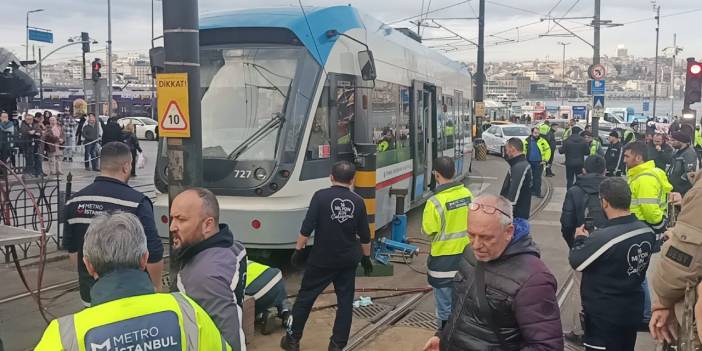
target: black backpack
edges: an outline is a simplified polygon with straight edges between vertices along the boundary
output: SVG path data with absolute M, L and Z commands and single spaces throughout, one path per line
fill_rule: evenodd
M 584 218 L 588 217 L 592 218 L 596 229 L 605 227 L 607 223 L 607 219 L 602 208 L 598 193 L 589 193 L 582 189 L 585 193 L 584 212 Z

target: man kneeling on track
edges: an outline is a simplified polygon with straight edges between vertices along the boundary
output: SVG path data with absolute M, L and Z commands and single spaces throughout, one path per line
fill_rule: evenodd
M 285 286 L 285 282 L 279 269 L 267 266 L 263 264 L 248 260 L 247 263 L 247 271 L 245 295 L 254 297 L 255 303 L 255 308 L 256 320 L 261 322 L 264 335 L 271 334 L 273 325 L 270 321 L 269 314 L 269 309 L 275 306 L 277 310 L 277 315 L 282 321 L 283 328 L 288 328 L 292 320 L 289 303 Z

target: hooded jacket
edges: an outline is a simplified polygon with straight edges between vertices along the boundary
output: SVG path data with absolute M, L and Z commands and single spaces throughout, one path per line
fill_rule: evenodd
M 696 171 L 698 160 L 696 151 L 691 146 L 687 146 L 679 150 L 673 155 L 670 166 L 668 167 L 667 174 L 670 183 L 672 184 L 674 192 L 679 192 L 683 197 L 692 186 L 687 173 Z
M 599 195 L 599 185 L 606 178 L 599 174 L 584 174 L 578 176 L 575 185 L 567 190 L 560 218 L 562 235 L 569 247 L 572 247 L 575 230 L 579 227 L 584 224 L 585 215 L 588 198 L 594 196 L 596 199 Z M 608 224 L 604 214 L 601 210 L 599 213 L 589 213 L 589 217 L 593 218 L 595 226 L 600 229 Z
M 582 168 L 584 164 L 584 158 L 590 154 L 590 148 L 583 137 L 578 134 L 573 134 L 566 140 L 564 140 L 563 144 L 559 150 L 560 153 L 565 155 L 565 160 L 566 166 L 571 167 L 577 167 Z
M 226 224 L 220 224 L 219 232 L 205 240 L 181 250 L 176 254 L 181 267 L 178 276 L 178 289 L 198 303 L 212 318 L 227 342 L 232 346 L 232 350 L 239 351 L 246 351 L 245 338 L 241 325 L 244 294 L 246 278 L 246 250 L 240 242 L 235 240 L 232 233 Z
M 698 171 L 693 180 L 693 185 L 683 199 L 681 210 L 678 215 L 675 226 L 666 233 L 669 238 L 663 245 L 652 276 L 651 283 L 652 288 L 660 303 L 669 309 L 676 303 L 683 300 L 687 285 L 694 286 L 702 279 L 702 218 L 700 211 L 702 204 L 702 171 Z
M 564 346 L 560 314 L 556 297 L 556 280 L 540 258 L 538 250 L 528 232 L 519 233 L 515 232 L 515 237 L 499 258 L 489 262 L 479 262 L 475 257 L 471 246 L 466 247 L 461 259 L 458 272 L 454 278 L 453 311 L 450 319 L 441 333 L 440 350 L 445 351 L 452 350 L 563 350 Z M 485 292 L 495 325 L 499 328 L 500 338 L 496 335 L 485 316 L 480 311 L 475 277 L 478 265 L 482 265 L 484 272 Z
M 505 178 L 500 194 L 509 200 L 513 207 L 513 214 L 515 218 L 519 218 L 528 219 L 530 214 L 531 206 L 531 190 L 532 176 L 530 164 L 526 161 L 526 157 L 522 154 L 511 159 L 507 160 L 510 168 Z
M 648 156 L 648 160 L 653 160 L 656 167 L 666 172 L 668 168 L 672 162 L 673 156 L 674 151 L 672 147 L 666 143 L 662 144 L 661 151 L 658 151 L 653 143 L 647 144 Z

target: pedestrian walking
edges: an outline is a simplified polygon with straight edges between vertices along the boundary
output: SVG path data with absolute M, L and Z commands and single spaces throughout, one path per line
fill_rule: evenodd
M 702 244 L 702 217 L 699 210 L 702 206 L 702 171 L 698 171 L 691 179 L 692 187 L 682 200 L 681 210 L 678 214 L 676 224 L 667 233 L 668 239 L 663 245 L 658 259 L 654 263 L 651 285 L 654 296 L 653 312 L 649 326 L 652 337 L 657 340 L 673 343 L 674 339 L 681 340 L 679 320 L 684 320 L 680 313 L 691 306 L 685 306 L 686 289 L 698 284 L 700 275 L 702 271 Z M 702 346 L 699 342 L 695 342 L 692 349 L 698 349 Z
M 584 314 L 584 346 L 587 351 L 602 350 L 634 351 L 639 327 L 644 309 L 644 294 L 649 295 L 642 287 L 653 251 L 655 236 L 651 228 L 637 219 L 630 211 L 632 197 L 627 182 L 620 178 L 607 178 L 600 184 L 599 194 L 608 222 L 605 228 L 595 229 L 579 226 L 576 231 L 574 244 L 569 255 L 569 263 L 577 272 L 582 272 L 581 295 Z
M 104 146 L 101 151 L 102 167 L 100 176 L 96 177 L 94 182 L 76 193 L 66 204 L 66 216 L 64 227 L 63 247 L 67 250 L 72 261 L 77 267 L 81 300 L 88 307 L 91 302 L 90 290 L 95 282 L 83 263 L 82 251 L 85 233 L 89 225 L 96 216 L 113 211 L 121 211 L 134 214 L 138 217 L 142 224 L 148 245 L 149 255 L 147 265 L 148 272 L 156 291 L 160 291 L 161 283 L 161 273 L 163 269 L 163 245 L 157 231 L 153 211 L 152 201 L 145 195 L 127 185 L 131 171 L 131 154 L 127 146 L 119 141 Z
M 672 157 L 671 164 L 667 168 L 667 176 L 673 187 L 672 191 L 678 193 L 683 197 L 692 186 L 688 174 L 697 170 L 697 156 L 695 151 L 691 146 L 692 139 L 684 132 L 674 132 L 671 136 L 670 146 L 677 151 Z
M 596 155 L 587 157 L 585 163 L 583 173 L 578 176 L 574 186 L 567 190 L 563 205 L 560 219 L 562 235 L 569 248 L 573 248 L 573 242 L 576 229 L 583 225 L 587 222 L 591 222 L 595 228 L 602 228 L 606 226 L 607 220 L 601 206 L 599 195 L 600 185 L 605 178 L 605 160 L 601 157 Z
M 551 123 L 548 131 L 546 135 L 546 138 L 549 143 L 550 148 L 552 152 L 551 151 L 550 157 L 546 166 L 546 172 L 545 177 L 551 177 L 555 176 L 552 170 L 552 166 L 555 154 L 555 151 L 557 147 L 557 143 L 555 135 L 558 129 L 559 125 L 556 123 Z M 548 126 L 548 121 L 547 124 Z
M 136 177 L 136 166 L 137 159 L 139 154 L 142 153 L 141 146 L 139 146 L 139 139 L 134 131 L 134 124 L 128 123 L 124 128 L 124 132 L 122 135 L 122 141 L 129 146 L 129 149 L 132 153 L 132 177 Z
M 59 125 L 56 117 L 52 116 L 49 119 L 49 124 L 42 137 L 42 143 L 46 152 L 48 160 L 48 170 L 50 175 L 62 175 L 61 166 L 61 158 L 63 154 L 61 148 L 65 141 L 65 135 L 62 127 Z
M 77 123 L 71 114 L 67 112 L 62 115 L 60 120 L 63 130 L 65 138 L 64 146 L 63 151 L 63 162 L 73 162 L 73 154 L 76 146 L 75 139 Z
M 571 128 L 571 136 L 566 139 L 559 150 L 560 153 L 565 155 L 566 181 L 566 186 L 568 190 L 574 185 L 577 175 L 581 174 L 584 163 L 584 158 L 591 152 L 584 138 L 580 135 L 581 131 L 580 127 L 575 126 Z
M 539 256 L 539 252 L 529 234 L 528 221 L 518 218 L 513 225 L 512 208 L 508 199 L 493 195 L 481 195 L 470 204 L 468 231 L 472 243 L 464 249 L 454 281 L 454 307 L 447 325 L 438 335 L 431 338 L 424 347 L 426 351 L 496 350 L 564 350 L 563 333 L 556 293 L 556 280 Z
M 236 240 L 228 226 L 219 222 L 219 206 L 216 196 L 209 190 L 202 188 L 192 188 L 181 193 L 173 200 L 170 213 L 171 218 L 170 231 L 173 235 L 175 254 L 180 268 L 178 275 L 178 289 L 194 300 L 208 312 L 234 351 L 246 351 L 245 338 L 242 327 L 242 315 L 247 266 L 246 248 Z
M 618 177 L 623 175 L 625 171 L 625 166 L 623 160 L 624 147 L 620 139 L 620 134 L 616 131 L 611 131 L 608 137 L 609 144 L 605 153 L 606 168 L 607 170 L 606 175 L 610 177 Z
M 95 217 L 87 230 L 81 256 L 87 272 L 96 282 L 91 291 L 93 306 L 77 313 L 56 319 L 50 323 L 35 350 L 40 351 L 71 350 L 133 350 L 154 349 L 211 351 L 216 350 L 231 350 L 207 313 L 196 303 L 179 292 L 166 294 L 156 293 L 146 273 L 149 252 L 145 234 L 139 219 L 134 214 L 118 212 Z
M 88 116 L 87 123 L 83 126 L 81 134 L 85 151 L 84 152 L 84 162 L 85 170 L 90 170 L 92 165 L 92 171 L 100 171 L 98 164 L 97 145 L 99 134 L 99 127 L 95 115 L 91 113 Z
M 80 145 L 83 143 L 82 132 L 83 128 L 86 123 L 87 119 L 87 115 L 83 114 L 79 120 L 77 125 L 75 134 L 76 140 L 76 145 Z
M 284 280 L 280 269 L 268 266 L 254 261 L 248 260 L 246 265 L 247 269 L 245 295 L 253 297 L 255 301 L 255 319 L 262 325 L 263 335 L 271 334 L 273 325 L 269 316 L 269 309 L 275 307 L 277 311 L 276 315 L 281 321 L 283 328 L 288 329 L 292 322 L 292 316 L 290 312 L 290 304 L 287 297 L 287 293 Z
M 648 159 L 654 161 L 655 167 L 667 172 L 668 167 L 672 164 L 672 160 L 674 151 L 672 147 L 666 142 L 666 136 L 661 133 L 656 133 L 652 138 L 652 142 L 647 144 Z
M 505 148 L 505 153 L 507 157 L 507 161 L 510 167 L 503 183 L 500 195 L 508 199 L 512 205 L 515 218 L 529 219 L 531 209 L 531 201 L 532 173 L 531 168 L 523 152 L 524 146 L 522 140 L 515 138 L 510 138 L 507 142 Z
M 317 297 L 332 282 L 337 298 L 337 310 L 328 350 L 333 351 L 341 350 L 346 346 L 351 328 L 356 269 L 360 262 L 366 275 L 370 275 L 373 268 L 370 256 L 370 230 L 365 205 L 363 199 L 351 191 L 355 175 L 355 166 L 348 161 L 340 161 L 333 165 L 330 179 L 333 185 L 329 188 L 320 190 L 313 195 L 296 244 L 296 249 L 291 260 L 294 265 L 301 265 L 303 250 L 311 234 L 315 232 L 315 242 L 309 256 L 299 292 L 293 307 L 293 323 L 281 340 L 281 348 L 290 351 L 299 350 L 304 328 L 312 307 Z
M 531 166 L 532 176 L 532 194 L 539 198 L 543 198 L 541 191 L 542 176 L 544 167 L 547 161 L 550 159 L 551 151 L 548 141 L 540 136 L 539 128 L 533 126 L 530 136 L 524 140 L 524 150 L 527 160 Z
M 430 254 L 427 263 L 428 282 L 433 288 L 436 305 L 437 324 L 439 330 L 444 327 L 451 313 L 453 286 L 453 280 L 461 254 L 470 241 L 466 232 L 467 226 L 468 207 L 473 196 L 462 182 L 452 180 L 455 176 L 455 167 L 453 159 L 448 157 L 438 157 L 433 163 L 432 173 L 437 183 L 433 196 L 428 199 L 425 205 L 422 220 L 422 232 L 429 237 L 431 244 Z

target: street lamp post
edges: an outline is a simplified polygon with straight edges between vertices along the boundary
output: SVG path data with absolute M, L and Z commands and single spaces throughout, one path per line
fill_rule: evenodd
M 655 120 L 656 115 L 657 101 L 657 95 L 658 73 L 659 75 L 658 68 L 658 61 L 659 43 L 660 21 L 660 5 L 656 5 L 654 1 L 654 7 L 656 11 L 656 17 L 655 15 L 656 23 L 656 38 L 655 49 L 654 78 L 653 97 L 653 101 L 652 114 Z
M 33 10 L 30 10 L 26 12 L 26 38 L 25 49 L 26 47 L 25 60 L 29 60 L 28 58 L 28 54 L 29 30 L 29 14 L 34 13 L 41 12 L 45 10 L 43 9 L 37 9 Z
M 108 118 L 112 118 L 112 101 L 113 97 L 112 92 L 112 73 L 113 69 L 112 64 L 112 51 L 111 28 L 111 0 L 107 0 L 108 14 L 108 36 L 107 45 L 108 81 L 108 110 L 107 114 Z
M 563 82 L 561 92 L 561 105 L 564 105 L 565 93 L 565 88 L 566 84 L 565 77 L 566 73 L 565 62 L 565 58 L 566 46 L 570 44 L 570 42 L 563 42 L 559 41 L 558 44 L 563 46 L 562 57 L 562 78 Z

